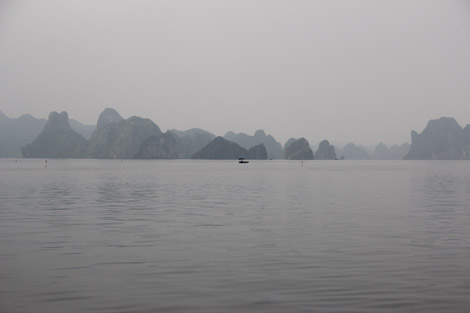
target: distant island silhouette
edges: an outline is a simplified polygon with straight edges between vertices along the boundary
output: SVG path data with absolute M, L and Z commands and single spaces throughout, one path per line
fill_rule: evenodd
M 51 112 L 47 120 L 35 118 L 27 114 L 13 120 L 0 112 L 0 157 L 53 158 L 140 159 L 236 159 L 240 158 L 257 159 L 316 160 L 348 159 L 353 160 L 470 160 L 470 124 L 463 128 L 452 117 L 444 117 L 430 121 L 420 135 L 415 130 L 411 131 L 411 145 L 407 143 L 389 146 L 380 143 L 373 147 L 367 147 L 353 143 L 348 143 L 342 147 L 337 147 L 330 144 L 328 140 L 322 140 L 315 149 L 305 138 L 290 138 L 283 146 L 272 136 L 259 129 L 252 135 L 228 131 L 223 137 L 219 137 L 203 129 L 197 128 L 184 131 L 172 129 L 163 133 L 157 125 L 149 119 L 134 116 L 124 119 L 115 109 L 107 108 L 99 115 L 96 125 L 85 125 L 68 117 L 66 112 Z

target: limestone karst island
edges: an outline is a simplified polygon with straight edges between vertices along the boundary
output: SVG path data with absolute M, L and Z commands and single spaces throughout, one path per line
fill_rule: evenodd
M 470 160 L 470 124 L 462 128 L 452 117 L 443 117 L 429 121 L 422 133 L 411 131 L 411 144 L 405 143 L 388 146 L 382 143 L 369 147 L 353 143 L 348 143 L 340 147 L 332 145 L 327 139 L 313 146 L 306 138 L 291 138 L 283 145 L 272 136 L 259 129 L 252 135 L 229 131 L 223 136 L 217 136 L 205 130 L 197 128 L 183 131 L 173 129 L 162 132 L 158 125 L 149 119 L 134 116 L 124 119 L 115 109 L 107 108 L 99 115 L 96 125 L 85 125 L 69 117 L 66 112 L 50 112 L 48 120 L 34 118 L 29 114 L 16 118 L 9 118 L 0 111 L 0 157 L 19 158 L 81 158 L 114 159 L 229 159 L 247 158 L 254 160 L 280 159 L 291 160 L 335 160 L 339 159 L 356 160 Z

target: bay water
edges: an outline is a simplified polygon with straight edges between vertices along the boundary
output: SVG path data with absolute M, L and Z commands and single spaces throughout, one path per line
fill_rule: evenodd
M 252 161 L 248 164 L 239 164 L 235 161 L 146 160 L 52 160 L 32 159 L 0 159 L 0 313 L 44 312 L 311 312 L 470 312 L 470 163 L 465 161 L 282 161 Z

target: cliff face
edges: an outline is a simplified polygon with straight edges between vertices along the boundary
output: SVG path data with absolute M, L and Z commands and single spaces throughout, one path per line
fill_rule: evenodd
M 140 146 L 135 158 L 142 159 L 174 159 L 178 158 L 177 145 L 177 141 L 174 135 L 167 131 L 165 134 L 151 136 L 144 140 Z
M 96 128 L 98 129 L 102 128 L 111 123 L 118 122 L 122 120 L 124 120 L 116 110 L 111 108 L 106 108 L 99 116 Z
M 439 119 L 429 121 L 426 127 L 420 135 L 415 131 L 410 132 L 412 141 L 409 153 L 403 158 L 410 160 L 457 160 L 470 159 L 470 139 L 468 126 L 464 129 L 452 118 L 446 117 L 442 117 Z
M 285 143 L 283 147 L 283 153 L 285 154 L 286 149 L 294 142 L 298 140 L 297 138 L 289 138 Z
M 93 158 L 123 158 L 130 159 L 134 158 L 147 159 L 171 159 L 178 158 L 177 144 L 175 136 L 169 132 L 163 134 L 158 126 L 150 120 L 134 116 L 124 120 L 117 111 L 107 107 L 99 116 L 96 129 L 88 143 L 87 150 L 87 156 Z
M 247 154 L 249 159 L 260 160 L 264 160 L 268 159 L 268 154 L 264 144 L 259 144 L 249 149 Z
M 466 125 L 466 126 L 463 130 L 464 142 L 464 146 L 463 153 L 465 157 L 466 160 L 470 159 L 470 125 Z
M 336 155 L 334 147 L 330 144 L 328 140 L 323 140 L 319 145 L 318 149 L 314 155 L 314 159 L 321 160 L 334 160 L 336 159 Z
M 48 121 L 49 120 L 36 118 L 29 114 L 25 114 L 18 118 L 9 118 L 0 111 L 0 157 L 19 157 L 22 155 L 21 148 L 33 142 L 38 136 L 44 128 Z M 85 125 L 73 119 L 69 119 L 69 124 L 72 129 L 86 139 L 89 139 L 95 128 L 95 125 Z
M 124 120 L 115 121 L 105 124 L 99 123 L 88 144 L 88 157 L 95 158 L 123 158 L 128 159 L 133 158 L 138 154 L 143 142 L 152 136 L 160 137 L 162 133 L 159 127 L 149 119 L 145 119 L 134 116 Z
M 73 130 L 70 126 L 67 112 L 56 113 L 58 112 L 51 112 L 48 121 L 41 132 L 35 140 L 21 149 L 23 157 L 30 158 L 80 158 L 85 156 L 86 139 Z
M 224 139 L 234 142 L 247 149 L 260 144 L 264 145 L 268 154 L 268 157 L 274 159 L 282 159 L 283 154 L 283 150 L 281 144 L 277 141 L 271 135 L 267 135 L 264 131 L 260 129 L 255 132 L 253 136 L 248 135 L 244 133 L 239 133 L 229 132 L 225 134 Z
M 313 151 L 311 149 L 309 145 L 309 143 L 305 138 L 301 138 L 296 141 L 292 142 L 289 146 L 286 147 L 285 152 L 285 159 L 290 160 L 312 160 L 314 159 L 313 155 Z
M 178 157 L 176 139 L 171 133 L 162 133 L 159 127 L 150 120 L 137 117 L 132 117 L 125 120 L 114 110 L 108 108 L 101 113 L 98 120 L 97 126 L 88 142 L 71 128 L 68 117 L 67 112 L 58 113 L 52 112 L 43 130 L 33 142 L 22 149 L 23 157 L 60 158 L 140 158 L 165 159 Z M 2 144 L 0 141 L 0 149 Z

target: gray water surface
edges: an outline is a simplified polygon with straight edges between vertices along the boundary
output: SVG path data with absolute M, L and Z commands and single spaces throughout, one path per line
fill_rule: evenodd
M 233 161 L 191 161 L 49 160 L 47 168 L 43 159 L 0 160 L 0 312 L 100 312 L 461 312 L 470 311 L 470 163 L 455 161 L 311 161 L 262 161 L 241 165 Z

